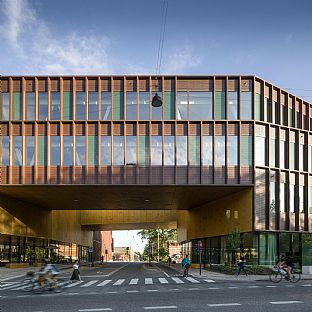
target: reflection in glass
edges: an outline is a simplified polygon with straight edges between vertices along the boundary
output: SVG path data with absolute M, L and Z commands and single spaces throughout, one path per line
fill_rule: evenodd
M 1 154 L 1 165 L 4 166 L 9 166 L 9 159 L 10 161 L 9 154 L 9 136 L 2 136 L 1 139 L 2 139 Z
M 76 142 L 75 150 L 76 148 L 75 157 L 75 165 L 78 166 L 83 166 L 86 164 L 85 159 L 86 150 L 85 141 L 85 136 L 75 136 Z
M 252 136 L 241 136 L 240 139 L 241 140 L 240 145 L 240 162 L 241 166 L 251 166 L 252 164 L 252 149 L 253 151 L 252 144 Z
M 220 120 L 224 120 L 225 118 L 225 92 L 223 91 L 216 91 L 215 94 L 215 119 Z
M 13 92 L 13 107 L 12 105 L 13 114 L 12 119 L 15 120 L 21 120 L 22 118 L 22 97 L 21 92 Z
M 13 151 L 14 149 L 13 156 L 13 165 L 16 166 L 22 166 L 22 136 L 13 136 Z
M 295 185 L 291 184 L 289 184 L 289 211 L 291 212 L 295 212 Z
M 189 165 L 198 166 L 200 165 L 200 136 L 190 136 L 189 139 Z
M 137 162 L 136 157 L 136 141 L 137 137 L 135 136 L 126 136 L 126 165 L 136 165 Z
M 39 92 L 39 120 L 47 120 L 48 118 L 48 94 L 45 92 Z
M 275 214 L 276 202 L 276 198 L 275 191 L 276 193 L 275 187 L 275 183 L 276 182 L 272 181 L 270 183 L 270 212 L 271 214 Z
M 304 187 L 305 186 L 301 185 L 299 187 L 299 211 L 300 213 L 304 213 Z
M 126 119 L 129 120 L 136 120 L 137 118 L 137 93 L 135 92 L 126 92 Z
M 212 118 L 212 92 L 189 92 L 189 115 L 190 115 L 189 119 L 192 120 L 211 120 Z
M 9 120 L 9 107 L 10 97 L 9 93 L 7 93 L 3 92 L 2 95 L 2 120 L 6 121 Z
M 292 170 L 296 169 L 295 168 L 295 143 L 293 142 L 288 143 L 290 144 L 289 157 L 289 168 Z
M 124 136 L 114 136 L 113 139 L 113 165 L 116 166 L 123 166 L 124 164 Z
M 279 153 L 280 151 L 279 165 L 281 169 L 284 169 L 285 167 L 285 150 L 286 142 L 284 140 L 280 140 L 280 149 Z
M 188 164 L 187 161 L 187 141 L 188 137 L 186 136 L 176 136 L 176 158 L 177 166 L 185 166 Z
M 162 164 L 162 136 L 152 136 L 151 139 L 151 165 L 154 166 L 161 166 Z
M 299 170 L 301 171 L 305 170 L 304 161 L 304 155 L 305 153 L 304 154 L 305 147 L 304 149 L 304 144 L 300 144 L 299 147 Z
M 110 166 L 111 164 L 111 136 L 101 136 L 101 164 L 103 165 Z
M 50 116 L 51 120 L 60 120 L 60 93 L 58 92 L 51 92 L 51 114 Z
M 272 167 L 276 167 L 276 151 L 275 153 L 276 147 L 276 139 L 272 138 L 270 140 L 270 166 Z
M 35 93 L 33 92 L 30 92 L 26 93 L 26 120 L 35 120 Z
M 163 105 L 159 107 L 155 107 L 151 106 L 152 108 L 152 120 L 162 120 L 162 107 L 165 105 Z M 162 94 L 160 93 L 158 93 L 158 97 L 159 95 L 162 99 Z M 154 96 L 153 94 L 152 96 Z
M 285 199 L 285 188 L 286 184 L 284 183 L 280 183 L 280 211 L 282 212 L 286 212 Z
M 88 136 L 88 165 L 93 166 L 97 166 L 98 164 L 98 136 Z
M 228 159 L 227 159 L 229 167 L 230 166 L 237 166 L 238 164 L 238 153 L 237 136 L 228 136 L 228 154 L 227 152 Z
M 212 136 L 202 136 L 202 165 L 205 166 L 212 166 L 213 164 L 213 149 Z
M 188 97 L 187 92 L 177 92 L 177 120 L 188 120 Z
M 101 113 L 102 115 L 102 120 L 110 120 L 111 118 L 111 92 L 103 92 L 101 93 L 102 109 Z
M 139 95 L 139 119 L 142 120 L 149 120 L 150 104 L 150 97 L 149 92 L 140 92 Z
M 91 120 L 98 120 L 98 93 L 96 92 L 89 92 L 88 95 L 88 119 Z
M 265 166 L 265 150 L 266 152 L 265 145 L 265 137 L 256 136 L 256 142 L 257 152 L 255 156 L 255 161 L 256 165 L 261 166 Z
M 175 164 L 175 155 L 174 140 L 174 136 L 164 136 L 164 165 L 167 166 L 174 166 Z
M 86 105 L 85 92 L 76 92 L 76 120 L 85 120 L 86 112 Z
M 51 165 L 54 166 L 59 166 L 60 164 L 60 136 L 51 136 Z
M 227 115 L 228 113 L 228 118 L 226 119 L 233 120 L 237 120 L 238 118 L 238 108 L 237 110 L 238 104 L 238 96 L 237 92 L 228 92 L 228 110 Z
M 26 166 L 34 166 L 35 147 L 34 140 L 34 136 L 26 136 L 25 145 L 26 143 L 26 162 L 25 160 Z
M 252 120 L 252 92 L 241 92 L 240 107 L 240 119 L 243 120 Z
M 142 166 L 148 166 L 149 164 L 149 136 L 139 136 L 138 139 L 138 164 Z
M 69 166 L 73 165 L 72 154 L 73 156 L 73 137 L 71 136 L 63 136 L 63 165 L 65 166 Z
M 224 166 L 225 164 L 225 136 L 216 136 L 215 139 L 215 165 L 218 166 Z
M 309 186 L 308 191 L 308 213 L 311 214 L 312 214 L 312 186 Z

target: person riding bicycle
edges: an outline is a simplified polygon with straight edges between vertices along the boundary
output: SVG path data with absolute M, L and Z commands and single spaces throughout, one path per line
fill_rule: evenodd
M 288 279 L 291 280 L 293 276 L 292 273 L 292 272 L 294 265 L 294 261 L 292 257 L 288 256 L 286 256 L 282 255 L 277 265 L 281 268 L 285 270 L 286 271 L 288 275 Z
M 182 260 L 182 267 L 184 267 L 184 270 L 183 277 L 187 277 L 188 275 L 188 270 L 191 265 L 190 258 L 189 260 L 188 255 L 186 255 Z
M 50 285 L 54 284 L 52 282 L 54 277 L 59 274 L 59 270 L 57 268 L 54 264 L 51 264 L 47 261 L 46 260 L 44 264 L 41 268 L 38 273 L 38 283 L 39 283 L 41 287 L 43 287 L 45 283 L 49 285 Z

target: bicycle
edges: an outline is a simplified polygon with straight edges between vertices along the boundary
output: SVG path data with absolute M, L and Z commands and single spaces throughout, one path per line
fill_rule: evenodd
M 23 290 L 27 292 L 31 291 L 38 294 L 43 292 L 44 291 L 48 290 L 57 292 L 61 292 L 62 289 L 60 285 L 60 281 L 54 275 L 50 275 L 49 277 L 42 275 L 42 273 L 38 272 L 36 273 L 32 272 L 28 272 L 27 275 L 31 277 L 30 278 L 26 278 L 22 283 Z
M 187 264 L 185 265 L 184 266 L 184 270 L 183 277 L 188 277 L 188 273 L 189 269 L 190 266 Z
M 283 278 L 288 281 L 294 283 L 296 283 L 300 281 L 301 279 L 301 274 L 292 270 L 292 277 L 290 280 L 287 273 L 283 268 L 276 266 L 273 268 L 273 272 L 269 275 L 270 280 L 274 283 L 280 283 Z

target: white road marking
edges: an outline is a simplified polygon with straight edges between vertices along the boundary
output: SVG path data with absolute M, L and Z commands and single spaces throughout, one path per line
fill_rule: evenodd
M 132 290 L 128 291 L 125 292 L 129 293 L 135 293 L 139 291 L 137 290 Z
M 188 288 L 188 290 L 198 290 L 200 288 Z
M 25 283 L 23 286 L 23 283 L 18 283 L 20 284 L 17 284 L 6 286 L 0 289 L 2 290 L 6 290 L 10 289 L 13 290 L 13 288 L 21 287 L 20 289 L 24 288 L 26 285 Z
M 169 289 L 169 291 L 179 291 L 179 289 L 175 288 L 177 289 Z
M 97 285 L 98 286 L 104 286 L 111 282 L 113 280 L 106 280 Z
M 3 282 L 8 280 L 17 278 L 21 277 L 25 277 L 25 274 L 21 274 L 23 275 L 17 275 L 6 278 L 0 280 L 0 282 Z
M 261 286 L 257 286 L 256 285 L 252 286 L 248 286 L 247 288 L 259 288 Z
M 153 307 L 144 307 L 144 310 L 149 310 L 164 309 L 177 309 L 177 306 L 155 306 Z
M 146 285 L 150 285 L 154 283 L 153 282 L 152 278 L 145 278 L 145 283 Z
M 237 289 L 239 287 L 235 286 L 232 286 L 227 288 L 231 289 Z
M 172 277 L 172 280 L 176 282 L 177 284 L 181 284 L 185 282 L 180 279 L 181 278 L 173 277 Z
M 213 280 L 207 279 L 203 280 L 206 281 L 208 283 L 215 283 L 215 281 Z
M 127 266 L 130 264 L 128 262 L 127 264 L 113 271 L 106 275 L 109 276 L 110 276 L 115 273 Z
M 170 277 L 171 276 L 167 273 L 163 271 L 163 272 L 166 277 Z
M 159 282 L 162 284 L 168 284 L 168 281 L 164 278 L 158 278 Z
M 299 301 L 277 301 L 275 302 L 269 302 L 274 305 L 274 304 L 276 305 L 291 304 L 301 304 L 305 302 Z
M 112 294 L 117 294 L 119 292 L 115 291 L 110 291 L 105 293 Z
M 302 285 L 300 286 L 307 287 L 312 287 L 312 285 L 310 284 L 304 284 L 306 285 Z M 292 285 L 291 284 L 291 286 L 292 286 Z
M 76 282 L 75 282 L 64 287 L 65 288 L 70 288 L 75 286 L 81 283 L 82 283 L 82 281 L 78 281 Z
M 89 282 L 85 284 L 80 286 L 81 287 L 88 287 L 98 282 L 98 280 L 91 280 L 93 281 L 89 281 Z
M 158 290 L 157 290 L 151 289 L 153 290 L 146 290 L 149 292 L 158 292 Z
M 186 278 L 186 279 L 191 282 L 194 283 L 201 283 L 199 281 L 194 279 L 195 278 L 189 277 Z
M 276 288 L 278 286 L 269 285 L 271 286 L 266 286 L 264 287 L 271 288 Z
M 213 290 L 217 290 L 221 288 L 216 287 L 209 287 L 208 289 Z
M 77 311 L 82 312 L 90 312 L 105 311 L 112 311 L 112 309 L 110 308 L 96 308 L 94 309 L 80 309 Z
M 238 303 L 224 303 L 220 304 L 208 304 L 209 307 L 214 307 L 229 306 L 239 306 L 242 304 Z
M 137 284 L 139 279 L 138 278 L 134 278 L 133 280 L 132 278 L 129 284 L 130 285 L 136 285 Z
M 118 286 L 124 283 L 125 279 L 120 279 L 118 280 L 112 285 L 117 286 Z

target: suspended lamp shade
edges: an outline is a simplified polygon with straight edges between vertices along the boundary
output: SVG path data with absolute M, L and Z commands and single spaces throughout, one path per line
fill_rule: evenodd
M 160 96 L 156 93 L 152 99 L 152 106 L 155 107 L 160 107 L 162 104 L 162 100 Z

